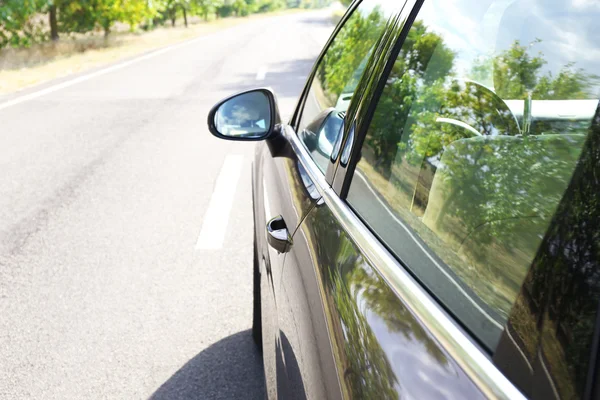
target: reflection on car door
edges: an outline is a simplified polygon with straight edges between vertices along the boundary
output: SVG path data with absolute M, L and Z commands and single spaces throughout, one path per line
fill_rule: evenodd
M 268 244 L 267 239 L 266 225 L 268 221 L 280 215 L 291 235 L 309 210 L 316 202 L 297 187 L 302 180 L 297 169 L 297 159 L 285 140 L 281 140 L 276 146 L 265 145 L 257 146 L 257 161 L 254 167 L 255 210 L 256 238 L 258 252 L 257 256 L 261 275 L 261 285 L 263 348 L 265 373 L 267 379 L 273 379 L 277 382 L 268 382 L 267 387 L 276 391 L 279 385 L 285 387 L 285 375 L 281 375 L 281 355 L 281 340 L 279 334 L 278 321 L 279 301 L 277 293 L 282 276 L 285 253 L 280 253 Z M 277 398 L 277 393 L 269 393 L 270 398 Z
M 318 399 L 337 399 L 341 397 L 337 373 L 330 346 L 326 320 L 322 303 L 319 278 L 315 275 L 314 262 L 306 257 L 312 253 L 306 246 L 305 232 L 297 230 L 293 237 L 294 243 L 286 257 L 280 283 L 276 285 L 280 346 L 280 354 L 282 361 L 279 365 L 278 376 L 286 376 L 285 383 L 279 382 L 278 393 L 280 398 L 291 399 L 313 398 Z M 303 196 L 317 204 L 321 199 L 314 183 L 301 163 L 296 163 L 299 180 L 293 181 L 290 189 L 299 199 Z
M 286 257 L 282 283 L 282 306 L 290 307 L 290 312 L 285 314 L 290 320 L 282 322 L 282 340 L 285 336 L 289 344 L 289 358 L 293 356 L 304 379 L 301 389 L 317 398 L 359 398 L 363 399 L 398 398 L 446 398 L 448 393 L 460 393 L 464 398 L 475 399 L 484 397 L 461 369 L 428 333 L 373 267 L 342 226 L 328 204 L 321 201 L 308 214 L 294 235 L 294 248 Z
M 383 36 L 395 24 L 386 24 L 387 19 L 402 10 L 404 2 L 400 1 L 382 8 L 380 0 L 364 0 L 353 5 L 317 63 L 296 116 L 300 115 L 300 120 L 292 123 L 296 130 L 289 127 L 288 139 L 295 144 L 294 151 L 304 154 L 316 170 L 309 174 L 304 164 L 296 164 L 298 178 L 289 188 L 295 193 L 303 193 L 306 198 L 319 204 L 320 194 L 315 185 L 321 188 L 328 186 L 325 180 L 333 178 L 334 166 L 330 161 L 330 156 L 335 159 L 340 148 L 346 112 L 372 54 L 382 54 L 373 50 L 381 45 Z M 294 244 L 286 257 L 280 282 L 275 282 L 279 328 L 280 354 L 281 362 L 277 365 L 278 393 L 283 398 L 321 398 L 337 399 L 349 395 L 344 375 L 346 370 L 336 357 L 346 354 L 335 347 L 338 342 L 330 337 L 332 323 L 339 327 L 339 320 L 331 318 L 332 303 L 326 301 L 320 262 L 317 258 L 315 235 L 303 229 L 296 231 L 293 237 Z M 322 237 L 327 241 L 319 243 L 320 247 L 337 248 L 334 236 Z M 294 198 L 301 198 L 300 194 L 294 194 Z

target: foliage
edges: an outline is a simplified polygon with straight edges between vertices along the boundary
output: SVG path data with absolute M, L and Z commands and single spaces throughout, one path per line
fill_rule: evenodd
M 390 74 L 384 93 L 378 105 L 377 112 L 374 116 L 367 139 L 367 143 L 373 151 L 380 170 L 389 170 L 398 150 L 397 144 L 399 140 L 397 133 L 404 130 L 410 115 L 419 115 L 421 111 L 427 109 L 433 104 L 441 104 L 440 94 L 445 90 L 442 85 L 444 77 L 449 74 L 453 65 L 454 53 L 448 49 L 439 35 L 428 31 L 422 21 L 416 21 L 410 31 Z M 421 96 L 417 96 L 419 87 L 430 87 Z M 428 141 L 428 137 L 423 137 L 421 149 Z
M 539 39 L 525 46 L 516 40 L 504 51 L 466 65 L 440 35 L 418 20 L 413 25 L 388 77 L 365 139 L 361 163 L 369 163 L 396 192 L 390 205 L 402 216 L 405 211 L 415 216 L 413 223 L 423 225 L 435 240 L 422 236 L 438 255 L 452 253 L 452 257 L 442 257 L 449 267 L 486 303 L 495 311 L 500 319 L 507 318 L 544 233 L 569 183 L 589 128 L 590 119 L 574 121 L 564 120 L 559 124 L 546 120 L 526 120 L 526 101 L 596 99 L 597 77 L 571 63 L 550 69 L 544 54 L 534 52 Z M 524 102 L 524 110 L 519 114 L 513 109 L 516 101 Z M 350 37 L 345 46 L 353 46 Z M 489 342 L 490 350 L 496 344 Z
M 256 5 L 256 12 L 261 13 L 275 11 L 281 9 L 285 7 L 285 4 L 283 0 L 257 0 Z
M 67 33 L 85 33 L 101 28 L 107 36 L 116 22 L 128 24 L 133 31 L 140 25 L 145 29 L 170 21 L 174 25 L 178 15 L 182 15 L 187 25 L 187 15 L 197 15 L 208 21 L 211 14 L 221 17 L 232 16 L 245 16 L 255 12 L 267 12 L 287 7 L 286 0 L 114 0 L 0 0 L 0 48 L 8 46 L 17 47 L 25 47 L 48 40 L 50 36 L 49 27 L 45 22 L 49 17 L 50 25 L 55 27 L 53 38 L 58 39 L 58 32 Z
M 114 23 L 118 21 L 126 23 L 130 25 L 131 29 L 135 29 L 139 24 L 156 13 L 156 9 L 149 6 L 146 0 L 54 0 L 58 10 L 59 24 L 60 31 L 68 33 L 71 32 L 78 32 L 82 33 L 92 31 L 99 25 L 108 35 Z
M 358 83 L 370 54 L 372 44 L 376 43 L 385 23 L 383 15 L 377 7 L 366 16 L 359 12 L 354 13 L 344 26 L 330 46 L 319 66 L 318 76 L 326 96 L 333 105 L 344 93 L 353 93 L 355 88 Z
M 218 7 L 222 5 L 222 0 L 192 0 L 190 3 L 190 7 L 192 14 L 201 16 L 204 20 L 208 20 L 210 14 L 215 14 Z
M 527 307 L 534 326 L 542 326 L 541 356 L 546 360 L 547 369 L 561 398 L 584 398 L 586 381 L 589 377 L 590 363 L 593 359 L 590 351 L 597 326 L 600 295 L 600 190 L 600 111 L 596 110 L 581 156 L 566 193 L 560 202 L 533 262 L 534 267 L 530 271 L 520 292 L 520 298 Z M 513 310 L 508 321 L 514 325 L 518 315 Z M 518 332 L 521 341 L 532 332 Z
M 47 6 L 46 0 L 0 0 L 0 48 L 7 46 L 16 47 L 27 47 L 34 43 L 47 39 L 47 34 L 39 23 L 34 22 L 31 17 Z
M 59 30 L 63 32 L 75 32 L 82 33 L 90 31 L 94 29 L 96 25 L 96 17 L 90 0 L 72 1 L 68 1 L 62 0 L 57 6 L 59 13 L 58 21 L 59 25 Z
M 453 68 L 455 55 L 437 34 L 428 31 L 421 21 L 417 21 L 413 26 L 394 66 L 370 129 L 367 141 L 373 151 L 380 170 L 387 175 L 397 154 L 409 148 L 412 154 L 407 154 L 407 159 L 415 164 L 435 155 L 441 156 L 442 149 L 455 140 L 472 135 L 468 131 L 436 122 L 439 117 L 450 117 L 466 123 L 485 135 L 490 135 L 497 132 L 513 135 L 520 133 L 511 112 L 501 99 L 526 99 L 529 95 L 534 99 L 583 99 L 595 96 L 588 91 L 598 79 L 571 64 L 563 67 L 555 78 L 550 71 L 542 75 L 541 68 L 547 63 L 541 54 L 532 57 L 528 51 L 537 41 L 526 47 L 515 41 L 509 49 L 488 60 L 480 60 L 474 64 L 470 76 L 477 82 L 489 82 L 492 68 L 495 93 L 480 85 L 468 84 L 459 79 Z M 405 140 L 400 144 L 397 133 L 405 130 Z
M 287 0 L 287 4 L 288 8 L 295 8 L 314 9 L 321 8 L 329 6 L 332 2 L 332 0 Z
M 233 15 L 233 0 L 224 0 L 222 4 L 219 5 L 216 9 L 216 15 L 221 18 L 229 17 L 229 16 Z
M 427 352 L 426 362 L 443 366 L 448 365 L 448 360 L 418 321 L 404 305 L 388 285 L 364 259 L 349 238 L 326 208 L 321 207 L 308 214 L 306 234 L 314 244 L 319 262 L 319 270 L 324 286 L 326 305 L 332 312 L 334 334 L 332 338 L 335 342 L 334 348 L 340 351 L 341 366 L 344 377 L 343 384 L 348 385 L 350 398 L 373 399 L 371 398 L 392 399 L 398 397 L 397 388 L 403 377 L 395 374 L 390 357 L 390 344 L 399 342 L 403 338 L 409 343 Z M 386 325 L 387 333 L 398 340 L 381 340 L 381 332 L 373 331 L 374 319 L 381 319 Z

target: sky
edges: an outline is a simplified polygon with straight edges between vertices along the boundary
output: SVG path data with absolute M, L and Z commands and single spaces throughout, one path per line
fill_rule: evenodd
M 439 0 L 426 0 L 417 18 L 423 20 L 428 27 L 442 36 L 446 44 L 457 54 L 455 66 L 457 74 L 467 77 L 474 60 L 480 57 L 493 56 L 509 48 L 516 39 L 523 45 L 533 44 L 530 54 L 537 55 L 540 51 L 547 63 L 543 68 L 543 73 L 550 72 L 555 75 L 567 64 L 572 63 L 592 74 L 599 70 L 600 64 L 600 30 L 594 28 L 595 21 L 600 21 L 600 2 L 588 0 Z M 493 82 L 480 82 L 493 89 Z

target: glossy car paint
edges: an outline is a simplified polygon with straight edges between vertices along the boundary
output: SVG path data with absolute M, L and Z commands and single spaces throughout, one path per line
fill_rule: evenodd
M 312 210 L 295 236 L 297 246 L 293 261 L 286 260 L 286 270 L 297 269 L 299 275 L 305 270 L 314 270 L 318 275 L 316 279 L 321 291 L 323 305 L 327 311 L 329 332 L 342 390 L 344 397 L 357 398 L 449 398 L 454 394 L 475 399 L 483 396 L 452 359 L 431 337 L 362 254 L 327 206 L 323 204 Z M 298 285 L 298 281 L 289 281 L 290 292 Z M 306 301 L 313 295 L 304 290 Z M 306 324 L 311 320 L 306 316 L 300 315 Z M 303 291 L 299 288 L 295 292 L 302 295 Z M 299 334 L 298 342 L 302 343 L 303 339 Z
M 270 397 L 276 398 L 277 394 L 286 389 L 282 361 L 282 341 L 279 330 L 279 314 L 283 308 L 278 304 L 280 287 L 284 270 L 284 260 L 287 253 L 280 253 L 268 245 L 266 224 L 271 218 L 281 215 L 291 236 L 316 202 L 298 187 L 302 180 L 297 167 L 297 160 L 287 141 L 280 136 L 268 142 L 257 144 L 255 160 L 253 166 L 253 182 L 255 227 L 255 231 L 260 278 L 263 352 L 265 372 Z
M 254 167 L 254 183 L 257 243 L 259 256 L 262 308 L 263 353 L 267 391 L 270 398 L 416 398 L 449 397 L 453 394 L 479 399 L 483 395 L 473 383 L 411 313 L 379 274 L 365 259 L 323 201 L 312 179 L 288 140 L 283 140 L 276 155 L 267 143 L 258 144 Z M 277 253 L 267 244 L 265 224 L 270 217 L 281 214 L 293 233 L 293 245 L 288 253 Z
M 288 136 L 296 134 L 291 126 L 287 126 L 271 140 L 257 144 L 253 173 L 255 223 L 261 293 L 263 356 L 268 398 L 419 398 L 463 396 L 470 398 L 483 397 L 481 392 L 423 327 L 360 252 L 323 201 L 317 188 L 328 186 L 327 181 L 314 182 L 307 170 L 315 165 L 303 165 Z M 361 101 L 355 101 L 349 118 L 355 118 L 360 108 L 372 100 L 380 77 L 385 71 L 386 61 L 399 37 L 414 3 L 409 1 L 410 6 L 393 16 L 371 59 L 366 76 L 361 82 Z M 267 220 L 281 214 L 292 236 L 293 244 L 288 253 L 279 253 L 267 244 L 265 224 Z M 328 166 L 327 175 L 333 179 L 335 164 Z
M 391 283 L 391 278 L 354 239 L 356 232 L 348 232 L 348 222 L 342 223 L 330 200 L 344 196 L 372 110 L 390 63 L 414 12 L 414 2 L 408 2 L 404 9 L 391 18 L 359 86 L 361 96 L 352 101 L 347 117 L 342 148 L 352 147 L 352 155 L 347 165 L 331 162 L 324 176 L 298 142 L 294 129 L 303 103 L 302 98 L 290 125 L 281 126 L 269 140 L 257 144 L 252 174 L 256 240 L 262 313 L 263 353 L 268 398 L 331 398 L 470 398 L 495 397 L 516 398 L 522 396 L 499 371 L 503 372 L 524 393 L 535 398 L 558 398 L 550 373 L 539 365 L 545 364 L 541 334 L 539 340 L 542 350 L 535 359 L 523 359 L 519 343 L 512 337 L 509 325 L 501 341 L 502 349 L 492 359 L 471 342 L 460 353 L 460 341 L 453 342 L 444 334 L 460 331 L 441 310 L 428 314 L 412 302 L 412 297 L 399 295 L 397 282 Z M 580 216 L 569 213 L 572 202 L 582 201 L 575 192 L 586 191 L 588 200 L 596 194 L 599 183 L 587 181 L 587 176 L 598 176 L 598 128 L 600 121 L 597 116 L 593 131 L 586 148 L 588 161 L 581 164 L 554 224 L 554 236 L 548 236 L 545 241 L 547 256 L 541 251 L 539 257 L 557 257 L 554 242 L 561 240 L 561 227 L 574 218 L 598 221 L 598 209 L 583 210 Z M 294 242 L 285 253 L 276 252 L 267 242 L 266 221 L 278 215 L 282 216 Z M 572 248 L 587 248 L 589 253 L 597 256 L 596 225 L 579 223 Z M 590 304 L 597 304 L 598 280 L 585 280 Z M 565 275 L 572 274 L 579 260 L 567 260 Z M 562 298 L 552 300 L 544 293 L 540 301 L 548 307 Z M 354 144 L 348 140 L 351 127 L 357 131 Z M 545 275 L 544 280 L 561 287 L 560 282 Z M 596 394 L 592 379 L 586 393 Z M 534 316 L 539 320 L 552 317 L 542 313 Z M 490 385 L 483 377 L 489 377 L 497 386 Z M 532 280 L 539 271 L 531 270 Z M 426 299 L 425 304 L 433 304 L 434 300 Z M 438 321 L 431 315 L 443 315 Z M 397 262 L 393 267 L 403 269 Z

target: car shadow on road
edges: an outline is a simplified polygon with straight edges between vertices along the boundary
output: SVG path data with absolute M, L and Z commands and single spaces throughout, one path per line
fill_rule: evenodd
M 250 329 L 222 339 L 209 347 L 190 360 L 162 385 L 156 391 L 149 399 L 153 400 L 183 400 L 206 399 L 261 399 L 265 397 L 262 357 L 253 342 Z

